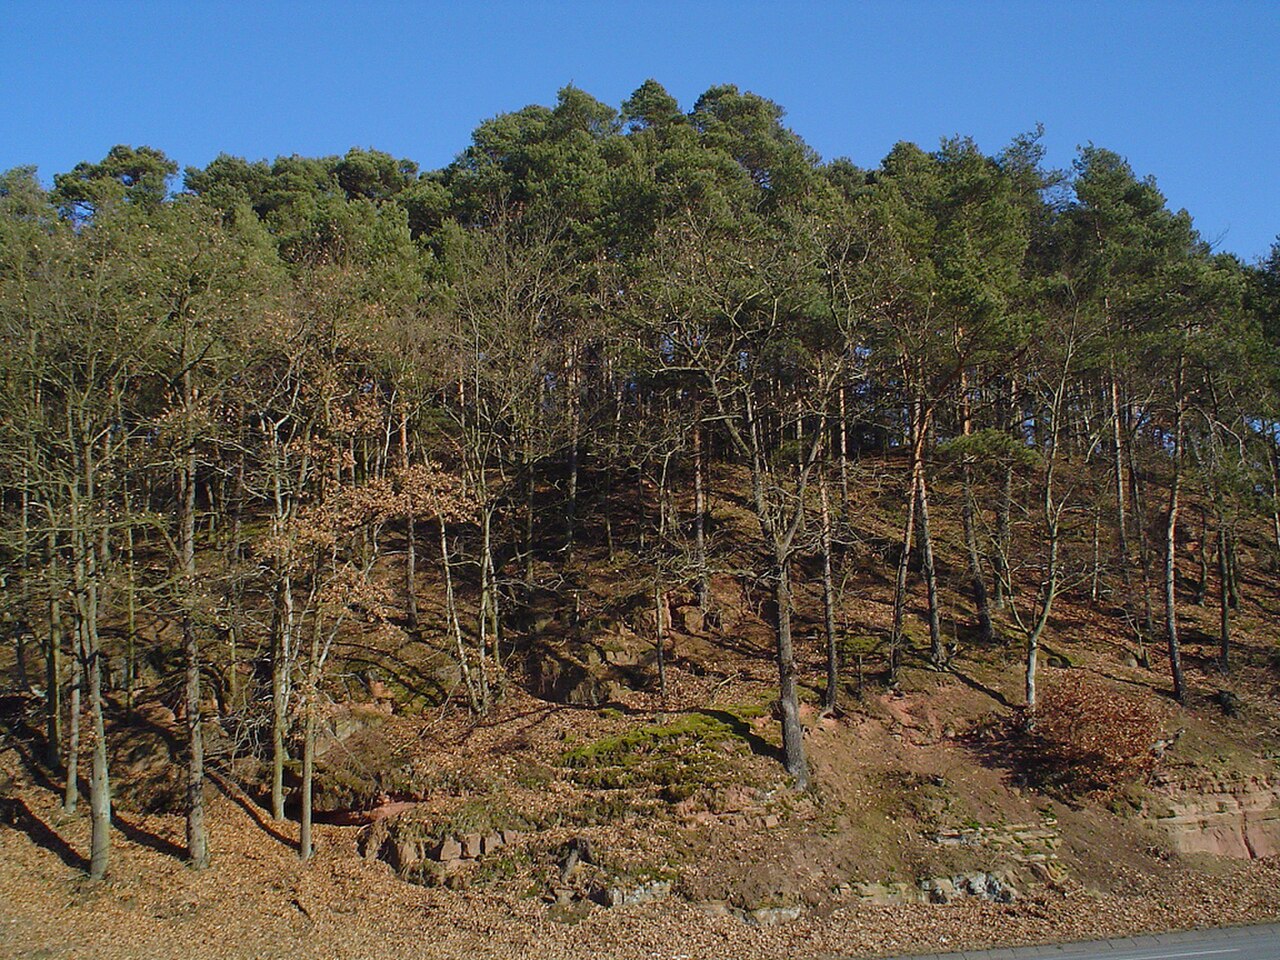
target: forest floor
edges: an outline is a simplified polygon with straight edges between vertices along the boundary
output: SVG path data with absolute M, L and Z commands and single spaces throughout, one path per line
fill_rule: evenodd
M 10 827 L 0 831 L 0 956 L 8 958 L 401 958 L 744 958 L 877 956 L 1116 936 L 1137 932 L 1256 922 L 1280 917 L 1280 858 L 1218 864 L 1209 871 L 1171 864 L 1154 873 L 1117 863 L 1107 893 L 1069 876 L 1007 905 L 982 901 L 875 906 L 834 898 L 789 922 L 764 927 L 679 899 L 612 908 L 597 907 L 566 921 L 538 897 L 515 897 L 494 891 L 427 888 L 399 880 L 386 864 L 357 855 L 355 827 L 320 826 L 318 855 L 306 866 L 296 858 L 294 824 L 272 825 L 263 812 L 213 792 L 209 826 L 216 855 L 212 869 L 195 873 L 181 863 L 184 822 L 174 815 L 119 816 L 111 876 L 98 884 L 82 879 L 87 843 L 87 818 L 64 818 L 53 792 L 25 783 L 11 790 Z
M 1000 784 L 1002 776 L 945 735 L 946 713 L 982 696 L 961 680 L 921 675 L 931 690 L 868 697 L 863 708 L 837 721 L 814 721 L 808 738 L 819 790 L 803 797 L 792 796 L 768 755 L 746 761 L 758 809 L 779 811 L 776 819 L 716 820 L 705 810 L 650 817 L 641 803 L 612 821 L 547 827 L 519 870 L 455 887 L 406 883 L 382 860 L 361 855 L 358 839 L 367 827 L 318 825 L 318 854 L 306 865 L 297 858 L 295 822 L 272 823 L 266 811 L 234 788 L 211 786 L 209 812 L 214 864 L 197 873 L 184 866 L 184 820 L 175 815 L 117 812 L 111 872 L 103 883 L 85 880 L 89 822 L 85 813 L 66 817 L 52 784 L 39 782 L 19 740 L 7 739 L 0 759 L 7 811 L 0 832 L 0 957 L 49 958 L 507 958 L 806 958 L 908 954 L 1118 936 L 1138 932 L 1258 922 L 1280 917 L 1280 856 L 1246 860 L 1178 855 L 1131 811 L 1062 803 Z M 999 822 L 1053 816 L 1062 835 L 1061 870 L 1007 904 L 968 898 L 945 904 L 872 905 L 833 881 L 943 870 L 922 828 L 940 809 L 884 786 L 910 770 L 910 793 L 945 778 L 946 807 L 966 811 L 948 820 Z M 501 783 L 518 767 L 551 762 L 584 726 L 625 722 L 602 711 L 568 709 L 516 694 L 482 727 L 459 718 L 434 719 L 417 733 L 427 761 L 490 769 Z M 551 903 L 558 881 L 553 853 L 572 837 L 586 835 L 600 849 L 678 865 L 684 895 L 622 907 Z M 749 922 L 733 903 L 794 903 L 796 915 L 776 924 Z M 583 797 L 560 779 L 549 779 L 512 802 L 557 804 L 557 795 Z
M 317 854 L 305 865 L 297 857 L 297 823 L 272 820 L 263 806 L 261 768 L 210 740 L 214 774 L 207 788 L 212 867 L 199 873 L 187 868 L 180 796 L 181 725 L 157 688 L 146 692 L 128 724 L 113 697 L 111 742 L 116 808 L 111 867 L 104 882 L 87 881 L 88 803 L 73 817 L 61 812 L 59 785 L 42 773 L 39 704 L 17 698 L 0 721 L 0 958 L 584 958 L 825 958 L 942 952 L 1275 920 L 1280 913 L 1280 658 L 1280 605 L 1265 560 L 1249 557 L 1229 677 L 1215 668 L 1215 609 L 1190 603 L 1195 574 L 1193 543 L 1181 549 L 1186 707 L 1168 701 L 1167 661 L 1154 649 L 1150 669 L 1138 666 L 1118 614 L 1073 594 L 1061 597 L 1047 634 L 1043 685 L 1074 676 L 1160 704 L 1173 743 L 1154 779 L 1102 795 L 1073 797 L 1031 785 L 997 735 L 1021 702 L 1021 648 L 1010 623 L 989 646 L 965 640 L 970 610 L 955 531 L 940 523 L 945 628 L 960 650 L 947 671 L 926 669 L 919 596 L 911 604 L 910 654 L 895 688 L 873 675 L 875 652 L 850 651 L 840 713 L 827 718 L 817 711 L 823 668 L 820 585 L 812 570 L 796 569 L 798 669 L 813 787 L 797 795 L 780 764 L 772 638 L 759 595 L 725 574 L 714 585 L 721 623 L 707 626 L 674 609 L 665 698 L 657 690 L 643 610 L 652 589 L 625 559 L 584 563 L 572 594 L 575 627 L 562 615 L 533 629 L 579 658 L 592 650 L 646 680 L 612 686 L 601 703 L 572 704 L 536 697 L 527 660 L 511 658 L 505 697 L 481 720 L 454 703 L 430 706 L 406 695 L 387 714 L 360 679 L 375 653 L 387 678 L 428 675 L 427 638 L 370 653 L 357 635 L 345 640 L 343 679 L 331 692 L 344 711 L 321 758 L 322 808 L 336 821 L 353 796 L 356 814 L 382 803 L 387 818 L 357 825 L 317 824 Z M 890 618 L 890 585 L 874 543 L 894 537 L 892 516 L 867 511 L 861 519 L 869 548 L 854 559 L 840 618 L 846 636 L 881 636 Z M 496 854 L 453 864 L 396 863 L 395 844 L 496 832 L 517 836 Z M 999 871 L 1012 891 L 1006 903 L 965 895 L 918 903 L 921 881 Z M 1241 858 L 1188 851 L 1167 828 L 1171 808 L 1201 799 L 1205 821 L 1188 829 L 1219 855 L 1234 843 Z M 612 886 L 664 892 L 645 902 L 603 906 Z M 1004 835 L 1017 842 L 947 845 L 944 838 Z M 1216 818 L 1218 801 L 1250 808 L 1235 820 Z M 436 618 L 439 598 L 428 587 L 422 597 L 425 619 Z M 585 845 L 594 853 L 572 868 L 564 852 Z M 722 537 L 736 529 L 722 504 Z

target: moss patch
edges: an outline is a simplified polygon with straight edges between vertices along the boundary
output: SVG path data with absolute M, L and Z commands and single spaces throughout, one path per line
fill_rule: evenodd
M 575 783 L 587 788 L 612 790 L 658 788 L 664 801 L 675 802 L 685 799 L 700 789 L 728 782 L 734 777 L 730 757 L 745 747 L 749 729 L 739 715 L 726 711 L 706 711 L 686 714 L 668 723 L 652 724 L 576 747 L 564 754 L 563 761 Z

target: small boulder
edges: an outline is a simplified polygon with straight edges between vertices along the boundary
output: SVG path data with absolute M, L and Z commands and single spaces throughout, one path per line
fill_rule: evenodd
M 693 903 L 693 908 L 706 915 L 712 917 L 725 917 L 742 916 L 741 912 L 723 900 L 712 900 Z
M 948 904 L 957 896 L 957 885 L 953 879 L 945 877 L 938 877 L 923 881 L 921 885 L 922 891 L 927 902 L 937 904 Z
M 697 634 L 703 632 L 706 625 L 704 612 L 698 606 L 685 606 L 677 608 L 675 614 L 684 633 Z
M 449 862 L 463 858 L 463 852 L 462 845 L 454 838 L 447 838 L 438 844 L 433 851 L 432 858 L 441 862 Z
M 670 895 L 672 886 L 670 882 L 655 880 L 633 887 L 615 886 L 603 890 L 598 900 L 609 907 L 627 906 L 644 903 L 664 898 Z
M 1224 715 L 1228 717 L 1236 717 L 1240 714 L 1241 706 L 1240 698 L 1234 693 L 1225 689 L 1220 689 L 1215 694 L 1212 699 L 1221 709 Z
M 580 863 L 592 864 L 596 863 L 590 839 L 582 837 L 576 837 L 569 841 L 566 847 L 566 851 L 560 863 L 561 878 L 567 879 L 575 870 Z
M 483 851 L 483 837 L 479 834 L 468 834 L 461 839 L 461 855 L 463 859 L 476 859 L 480 857 Z
M 416 864 L 421 858 L 420 849 L 415 842 L 407 840 L 399 840 L 392 845 L 390 862 L 393 869 L 399 873 L 404 872 Z
M 761 907 L 748 911 L 745 919 L 747 923 L 757 926 L 770 926 L 793 921 L 799 918 L 802 911 L 800 906 L 774 906 L 772 907 Z

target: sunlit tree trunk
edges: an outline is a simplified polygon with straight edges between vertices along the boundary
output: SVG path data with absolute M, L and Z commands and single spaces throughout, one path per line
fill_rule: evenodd
M 695 424 L 693 432 L 694 514 L 694 553 L 697 603 L 700 609 L 705 613 L 710 610 L 711 602 L 710 576 L 707 557 L 705 528 L 706 512 L 706 500 L 704 474 L 705 470 L 703 443 L 703 432 L 701 424 Z
M 204 793 L 204 752 L 201 709 L 200 651 L 193 608 L 196 588 L 195 534 L 196 482 L 196 453 L 193 421 L 195 400 L 190 368 L 186 361 L 186 347 L 184 338 L 182 386 L 186 424 L 185 447 L 180 467 L 179 572 L 182 601 L 182 631 L 185 662 L 185 710 L 189 754 L 186 781 L 187 803 L 187 846 L 190 865 L 197 870 L 209 866 L 208 840 L 205 824 Z
M 835 594 L 832 570 L 832 526 L 826 478 L 820 475 L 818 479 L 820 508 L 823 597 L 824 627 L 826 643 L 826 684 L 823 707 L 826 712 L 835 712 L 837 705 L 839 678 L 839 655 L 835 619 Z
M 1174 429 L 1173 472 L 1170 489 L 1165 531 L 1164 588 L 1166 630 L 1174 699 L 1181 703 L 1185 701 L 1185 687 L 1182 668 L 1176 602 L 1176 539 L 1183 455 L 1185 400 L 1183 393 L 1186 360 L 1180 356 L 1175 386 L 1176 406 Z

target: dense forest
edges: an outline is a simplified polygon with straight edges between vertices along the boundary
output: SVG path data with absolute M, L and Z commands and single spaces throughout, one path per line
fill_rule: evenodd
M 687 111 L 649 80 L 616 110 L 569 86 L 555 102 L 486 120 L 451 165 L 433 172 L 376 150 L 258 162 L 227 155 L 185 172 L 156 148 L 120 146 L 41 185 L 32 167 L 0 174 L 0 595 L 16 685 L 42 696 L 50 772 L 89 769 L 93 877 L 108 871 L 112 793 L 104 723 L 128 715 L 143 683 L 164 690 L 185 725 L 187 852 L 195 867 L 207 864 L 204 733 L 210 720 L 251 732 L 274 817 L 285 817 L 287 766 L 299 769 L 303 858 L 311 852 L 311 776 L 322 703 L 339 689 L 336 650 L 345 638 L 432 635 L 450 650 L 458 673 L 445 705 L 483 717 L 523 677 L 512 653 L 535 636 L 547 597 L 579 616 L 577 586 L 602 556 L 645 578 L 660 688 L 673 596 L 716 619 L 712 576 L 731 576 L 761 594 L 774 636 L 782 757 L 797 789 L 809 783 L 797 684 L 817 685 L 835 710 L 852 629 L 841 609 L 852 543 L 869 544 L 849 492 L 873 476 L 898 498 L 897 536 L 870 543 L 893 593 L 892 621 L 866 650 L 886 684 L 905 667 L 946 670 L 962 643 L 999 643 L 1024 666 L 1024 704 L 1033 719 L 1043 639 L 1062 596 L 1085 598 L 1115 615 L 1137 660 L 1183 701 L 1179 604 L 1217 607 L 1219 669 L 1230 671 L 1245 531 L 1263 531 L 1253 562 L 1280 562 L 1280 244 L 1257 265 L 1212 250 L 1181 212 L 1113 151 L 1085 145 L 1069 171 L 1046 169 L 1037 129 L 990 156 L 964 137 L 928 150 L 902 142 L 873 171 L 821 158 L 785 126 L 780 106 L 730 85 L 712 87 Z M 822 579 L 825 677 L 798 676 L 792 616 L 796 577 Z M 960 531 L 960 581 L 971 621 L 963 632 L 944 629 L 937 542 L 941 523 Z M 717 496 L 749 514 L 753 543 L 729 542 L 707 506 Z M 78 777 L 66 775 L 65 807 L 80 802 Z M 439 591 L 441 615 L 426 612 L 423 590 Z

